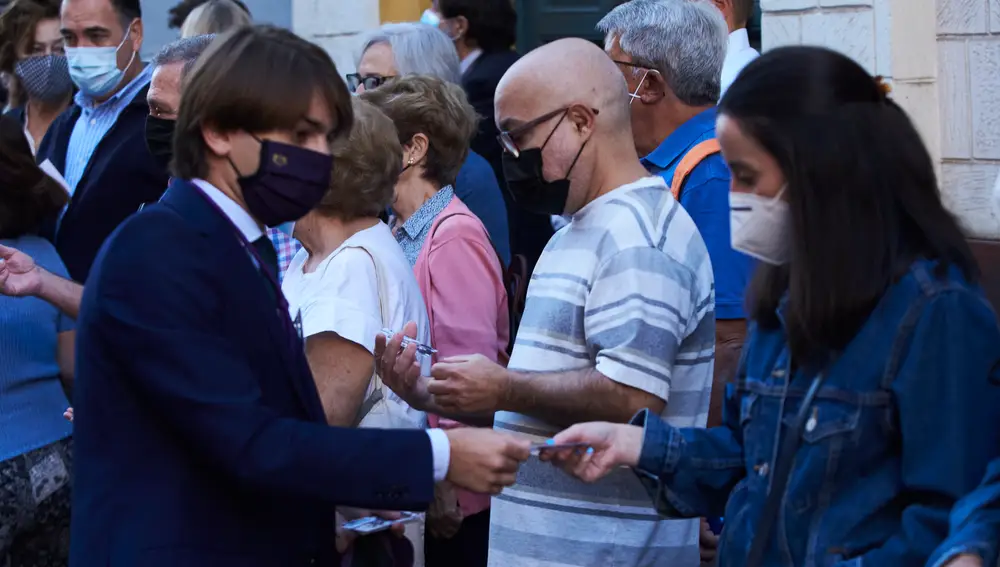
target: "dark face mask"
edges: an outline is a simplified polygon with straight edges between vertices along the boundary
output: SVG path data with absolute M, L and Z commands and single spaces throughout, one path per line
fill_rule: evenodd
M 546 215 L 563 215 L 566 209 L 570 187 L 569 177 L 585 147 L 587 142 L 583 144 L 563 178 L 555 181 L 546 181 L 544 177 L 542 151 L 566 115 L 556 125 L 541 147 L 519 151 L 519 158 L 505 151 L 502 156 L 502 165 L 507 186 L 515 201 L 520 207 L 530 212 Z
M 173 148 L 172 143 L 176 121 L 163 119 L 152 116 L 147 116 L 145 131 L 146 144 L 149 151 L 155 160 L 164 170 L 168 170 L 172 159 Z
M 261 144 L 260 165 L 257 172 L 249 176 L 242 176 L 237 168 L 230 162 L 239 177 L 238 181 L 249 211 L 256 219 L 270 227 L 298 220 L 311 211 L 328 192 L 332 174 L 333 156 L 290 145 L 254 137 Z

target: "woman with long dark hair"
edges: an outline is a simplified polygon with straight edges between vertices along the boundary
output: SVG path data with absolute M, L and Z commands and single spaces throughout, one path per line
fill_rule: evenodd
M 68 557 L 70 510 L 71 438 L 72 426 L 61 417 L 68 403 L 64 388 L 72 382 L 75 335 L 73 321 L 54 306 L 38 298 L 0 296 L 0 564 L 15 567 L 65 567 Z M 29 253 L 39 268 L 67 278 L 66 270 L 52 245 L 35 234 L 42 221 L 62 209 L 68 199 L 65 190 L 35 165 L 31 150 L 16 119 L 4 115 L 0 119 L 0 257 L 7 258 L 8 246 Z M 17 289 L 10 279 L 7 261 L 0 263 L 0 294 L 32 294 L 32 289 Z M 32 282 L 31 277 L 19 277 L 20 282 Z
M 554 441 L 589 444 L 591 452 L 562 451 L 555 459 L 583 480 L 595 480 L 621 464 L 635 467 L 662 513 L 686 517 L 725 515 L 720 548 L 720 567 L 775 565 L 803 566 L 922 565 L 947 533 L 949 508 L 976 485 L 1000 444 L 1000 389 L 992 384 L 1000 367 L 1000 333 L 994 313 L 976 283 L 979 271 L 957 222 L 941 203 L 932 160 L 908 116 L 887 96 L 888 88 L 847 57 L 822 48 L 796 47 L 773 50 L 748 66 L 721 101 L 717 134 L 733 176 L 731 207 L 733 246 L 762 260 L 749 294 L 750 331 L 736 381 L 727 388 L 724 425 L 710 429 L 678 429 L 643 411 L 629 425 L 583 424 L 559 434 Z

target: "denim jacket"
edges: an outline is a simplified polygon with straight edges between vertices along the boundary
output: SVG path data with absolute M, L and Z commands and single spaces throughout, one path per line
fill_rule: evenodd
M 745 562 L 767 495 L 779 445 L 814 377 L 821 371 L 826 375 L 807 420 L 782 503 L 768 542 L 763 564 L 772 567 L 922 566 L 947 535 L 949 511 L 958 499 L 976 487 L 1000 443 L 1000 388 L 992 384 L 1000 354 L 1000 333 L 994 313 L 978 288 L 967 283 L 956 268 L 941 277 L 934 274 L 935 262 L 919 261 L 884 296 L 847 348 L 826 368 L 792 368 L 784 330 L 765 330 L 752 323 L 736 381 L 727 387 L 723 426 L 710 429 L 677 429 L 642 411 L 632 422 L 644 426 L 644 446 L 637 471 L 661 513 L 673 517 L 726 516 L 726 525 L 721 536 L 719 567 L 738 567 Z
M 951 534 L 934 555 L 927 567 L 940 567 L 960 554 L 968 553 L 981 557 L 984 566 L 997 565 L 1000 560 L 1000 503 L 1000 457 L 991 463 L 981 486 L 961 500 L 952 511 Z

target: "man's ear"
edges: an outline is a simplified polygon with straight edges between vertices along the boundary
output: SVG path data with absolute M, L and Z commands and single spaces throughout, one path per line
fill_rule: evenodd
M 201 129 L 204 142 L 210 151 L 214 154 L 221 157 L 228 156 L 232 151 L 232 134 L 228 132 L 223 132 L 210 125 L 204 125 Z
M 665 96 L 669 89 L 661 73 L 655 70 L 649 70 L 642 82 L 638 92 L 641 102 L 645 104 L 655 104 Z

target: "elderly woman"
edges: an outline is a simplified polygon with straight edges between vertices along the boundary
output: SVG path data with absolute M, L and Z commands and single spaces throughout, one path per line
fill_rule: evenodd
M 53 122 L 69 104 L 73 89 L 68 70 L 60 28 L 60 0 L 15 0 L 0 14 L 0 74 L 4 75 L 10 87 L 12 114 L 20 123 L 29 142 L 32 153 L 36 150 Z
M 395 123 L 403 150 L 403 171 L 395 187 L 393 231 L 418 280 L 430 320 L 432 342 L 440 358 L 475 353 L 505 364 L 509 332 L 509 318 L 501 264 L 482 223 L 455 194 L 452 186 L 466 157 L 469 141 L 476 129 L 476 115 L 459 86 L 430 77 L 414 76 L 401 78 L 361 95 L 384 111 Z M 451 501 L 437 503 L 460 513 L 464 520 L 456 533 L 443 522 L 435 524 L 433 516 L 428 519 L 427 556 L 429 565 L 459 565 L 472 567 L 486 565 L 490 498 L 482 495 L 461 492 Z M 429 415 L 431 425 L 446 428 L 463 426 L 455 422 Z
M 418 327 L 417 340 L 428 345 L 431 341 L 429 322 L 421 292 L 410 265 L 386 224 L 379 220 L 379 214 L 389 206 L 402 166 L 403 152 L 392 121 L 369 103 L 354 98 L 355 124 L 349 137 L 335 144 L 332 188 L 315 209 L 293 225 L 293 232 L 303 248 L 294 256 L 281 284 L 290 307 L 292 318 L 300 322 L 308 360 L 329 425 L 426 428 L 426 415 L 413 410 L 374 379 L 373 349 L 376 336 L 385 329 L 402 330 L 405 323 L 416 320 Z M 415 567 L 422 566 L 423 539 L 419 525 L 407 532 L 417 553 Z
M 350 86 L 359 93 L 375 88 L 395 77 L 416 74 L 435 77 L 444 81 L 457 84 L 460 80 L 460 62 L 453 44 L 444 33 L 434 27 L 420 24 L 405 23 L 384 25 L 366 38 L 357 63 L 358 73 L 348 75 Z M 454 183 L 454 190 L 459 199 L 483 222 L 506 267 L 510 261 L 510 235 L 506 204 L 495 174 L 488 161 L 474 151 L 470 151 Z
M 232 29 L 252 24 L 249 12 L 242 6 L 233 0 L 210 0 L 194 8 L 185 19 L 181 29 L 181 37 L 186 38 L 204 35 L 224 33 Z
M 71 425 L 61 416 L 68 403 L 63 387 L 73 379 L 74 322 L 45 301 L 31 297 L 18 298 L 0 295 L 0 564 L 21 567 L 67 564 L 70 515 Z M 69 199 L 64 190 L 37 167 L 17 120 L 0 116 L 0 258 L 17 263 L 9 246 L 29 252 L 40 269 L 67 277 L 66 270 L 51 243 L 35 235 L 44 218 L 59 211 Z M 0 262 L 0 293 L 22 295 L 33 293 L 32 289 L 15 289 L 21 285 L 32 286 L 30 277 L 11 278 L 10 266 Z

